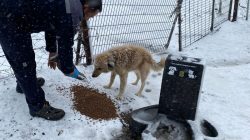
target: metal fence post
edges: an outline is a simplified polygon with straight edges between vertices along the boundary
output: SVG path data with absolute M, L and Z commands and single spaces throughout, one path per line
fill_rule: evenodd
M 179 33 L 178 37 L 179 47 L 179 51 L 183 50 L 182 49 L 182 39 L 181 24 L 181 8 L 182 0 L 177 0 L 177 5 L 174 11 L 171 16 L 174 14 L 175 14 L 175 18 L 173 22 L 172 27 L 170 31 L 170 34 L 168 38 L 167 43 L 163 46 L 167 49 L 169 47 L 172 36 L 177 22 L 178 20 L 178 27 Z
M 231 17 L 232 11 L 233 0 L 230 0 L 229 11 L 228 16 L 228 20 L 231 21 Z
M 219 14 L 222 14 L 222 0 L 219 1 L 219 9 L 218 9 L 218 12 Z M 213 3 L 214 3 L 214 2 Z M 215 5 L 215 4 L 214 4 Z
M 211 24 L 210 31 L 212 32 L 214 30 L 214 26 L 215 12 L 215 0 L 213 0 L 212 7 L 212 15 Z
M 172 36 L 174 31 L 175 27 L 178 17 L 179 16 L 175 16 L 175 17 L 172 27 L 170 31 L 170 34 L 168 38 L 167 43 L 163 46 L 167 49 L 169 47 Z
M 247 11 L 246 16 L 246 20 L 248 20 L 249 12 L 249 2 L 250 0 L 248 0 L 247 5 Z
M 177 8 L 178 6 L 177 10 L 178 18 L 178 24 L 179 36 L 178 39 L 179 37 L 178 43 L 179 41 L 179 51 L 182 51 L 182 32 L 181 27 L 182 29 L 181 25 L 182 19 L 181 15 L 182 1 L 184 0 L 178 0 L 178 4 Z
M 232 22 L 236 21 L 237 19 L 238 10 L 239 0 L 234 0 L 234 4 L 233 15 Z
M 165 46 L 166 50 L 167 49 L 170 43 L 175 27 L 177 20 L 178 22 L 178 29 L 179 33 L 178 38 L 179 47 L 179 51 L 182 51 L 182 37 L 181 24 L 182 20 L 181 19 L 181 14 L 182 0 L 177 0 L 177 5 L 174 12 L 175 12 L 176 15 L 175 16 L 174 22 L 171 29 L 170 33 L 170 37 L 169 35 L 167 43 Z

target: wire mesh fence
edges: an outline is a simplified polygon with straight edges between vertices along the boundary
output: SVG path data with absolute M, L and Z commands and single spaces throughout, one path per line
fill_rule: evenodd
M 182 39 L 183 47 L 186 47 L 199 40 L 208 34 L 216 27 L 228 20 L 228 16 L 230 7 L 230 0 L 184 0 L 182 6 L 183 4 L 182 11 L 182 18 L 183 22 L 182 23 Z
M 140 0 L 103 0 L 103 10 L 101 14 L 93 19 L 89 23 L 91 30 L 90 35 L 92 50 L 93 54 L 97 54 L 102 52 L 114 46 L 130 43 L 131 44 L 138 44 L 143 46 L 147 48 L 153 52 L 158 52 L 163 50 L 168 38 L 174 20 L 174 16 L 171 16 L 175 9 L 177 4 L 175 0 L 158 0 L 157 2 L 154 0 L 146 0 L 148 1 Z
M 183 47 L 184 47 L 188 46 L 197 41 L 206 35 L 210 33 L 211 24 L 212 16 L 212 0 L 185 0 L 184 2 L 183 0 L 182 12 L 182 39 Z
M 250 10 L 249 5 L 250 7 L 250 0 L 241 0 L 239 3 L 239 12 L 238 17 L 241 18 L 248 20 L 249 20 L 249 14 Z
M 229 13 L 230 7 L 230 1 L 232 0 L 215 0 L 214 11 L 215 15 L 214 13 L 214 28 L 218 26 L 224 22 L 228 20 Z
M 9 64 L 5 58 L 5 56 L 2 50 L 0 48 L 0 80 L 9 76 L 13 74 L 12 70 L 10 68 Z
M 45 50 L 45 44 L 44 33 L 42 32 L 40 33 L 32 34 L 32 42 L 33 46 L 36 56 L 37 68 L 37 72 L 39 72 L 42 68 L 42 67 L 47 65 L 47 59 L 48 55 Z M 0 80 L 6 78 L 10 76 L 13 76 L 13 72 L 7 60 L 6 59 L 2 49 L 0 45 Z
M 177 0 L 146 0 L 148 1 L 140 0 L 103 0 L 103 12 L 88 22 L 90 30 L 89 32 L 90 36 L 90 44 L 93 55 L 98 54 L 112 47 L 124 44 L 136 44 L 144 47 L 148 49 L 152 52 L 161 52 L 166 50 L 166 45 L 170 36 L 171 32 L 173 28 L 173 24 L 176 19 L 176 14 Z M 182 4 L 181 15 L 182 13 L 182 43 L 184 47 L 192 44 L 210 33 L 212 29 L 227 20 L 230 4 L 230 0 L 184 0 Z M 37 34 L 32 34 L 33 46 L 36 53 L 37 71 L 41 70 L 41 67 L 46 66 L 48 54 L 46 52 L 44 48 L 45 44 L 44 33 L 39 33 Z M 0 79 L 13 74 L 0 46 Z

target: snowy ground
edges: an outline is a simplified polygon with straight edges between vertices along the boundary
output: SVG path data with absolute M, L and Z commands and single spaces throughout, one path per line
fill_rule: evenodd
M 250 34 L 250 22 L 240 21 L 234 23 L 228 22 L 222 25 L 219 32 L 209 35 L 205 38 L 189 47 L 185 48 L 182 53 L 191 57 L 200 57 L 205 59 L 207 64 L 201 96 L 201 100 L 199 106 L 199 117 L 207 119 L 220 129 L 224 135 L 226 140 L 248 140 L 250 136 L 250 89 L 249 85 L 250 81 L 250 42 L 249 38 Z M 58 70 L 54 71 L 49 69 L 45 65 L 39 73 L 39 76 L 43 76 L 46 80 L 46 85 L 42 88 L 45 90 L 47 99 L 53 106 L 65 109 L 66 115 L 62 120 L 55 122 L 48 121 L 38 118 L 32 118 L 28 113 L 28 108 L 25 100 L 24 95 L 16 93 L 15 88 L 15 78 L 4 79 L 0 80 L 0 139 L 19 139 L 23 140 L 30 139 L 58 139 L 62 140 L 71 139 L 75 140 L 80 139 L 109 140 L 121 132 L 122 125 L 119 119 L 110 120 L 101 122 L 92 120 L 85 116 L 80 114 L 73 109 L 72 94 L 68 91 L 71 84 L 87 84 L 64 76 Z M 151 89 L 153 92 L 143 92 L 144 97 L 138 97 L 134 95 L 139 87 L 128 84 L 125 95 L 125 99 L 122 101 L 113 100 L 121 106 L 121 111 L 125 111 L 131 109 L 135 109 L 150 105 L 157 104 L 159 100 L 160 89 L 162 74 L 152 72 L 147 81 L 145 89 Z M 78 68 L 86 74 L 90 79 L 90 85 L 103 91 L 113 98 L 117 95 L 119 84 L 118 77 L 110 91 L 101 87 L 108 82 L 109 74 L 103 75 L 95 79 L 90 78 L 93 66 L 86 68 L 79 66 Z M 177 45 L 174 42 L 169 48 L 168 53 L 177 54 Z M 135 78 L 134 74 L 129 74 L 128 83 L 131 83 Z M 60 87 L 65 87 L 65 90 L 59 90 Z M 159 56 L 154 57 L 159 59 Z

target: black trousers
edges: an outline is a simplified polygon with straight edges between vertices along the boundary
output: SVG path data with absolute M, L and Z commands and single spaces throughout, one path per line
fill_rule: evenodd
M 35 55 L 33 50 L 31 37 L 30 33 L 20 31 L 20 30 L 15 27 L 11 26 L 7 26 L 7 28 L 3 30 L 4 29 L 0 30 L 0 42 L 5 55 L 14 72 L 16 78 L 22 89 L 25 94 L 26 100 L 29 106 L 29 108 L 31 112 L 35 112 L 39 110 L 43 105 L 45 100 L 44 92 L 43 89 L 36 84 L 36 68 Z
M 71 15 L 66 13 L 64 0 L 57 1 L 43 0 L 33 0 L 27 4 L 27 0 L 19 0 L 13 1 L 5 0 L 1 3 L 0 8 L 6 8 L 1 10 L 0 11 L 0 43 L 7 59 L 13 70 L 18 83 L 19 83 L 25 95 L 30 111 L 31 112 L 35 112 L 41 109 L 44 103 L 45 99 L 44 91 L 41 87 L 37 86 L 36 77 L 36 68 L 35 55 L 32 44 L 31 33 L 33 32 L 46 31 L 53 34 L 48 38 L 53 38 L 57 40 L 58 44 L 58 57 L 60 65 L 60 69 L 64 74 L 68 74 L 73 71 L 74 67 L 73 60 L 73 52 L 72 48 L 73 44 L 73 38 L 74 34 L 73 31 Z

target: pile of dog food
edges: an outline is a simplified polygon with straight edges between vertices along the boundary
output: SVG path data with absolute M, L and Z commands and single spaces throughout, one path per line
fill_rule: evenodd
M 85 115 L 93 119 L 98 119 L 107 120 L 111 119 L 116 118 L 118 117 L 115 105 L 114 104 L 111 99 L 110 99 L 104 94 L 98 93 L 96 90 L 79 85 L 76 85 L 71 88 L 71 91 L 74 95 L 74 108 L 78 111 L 83 115 Z

